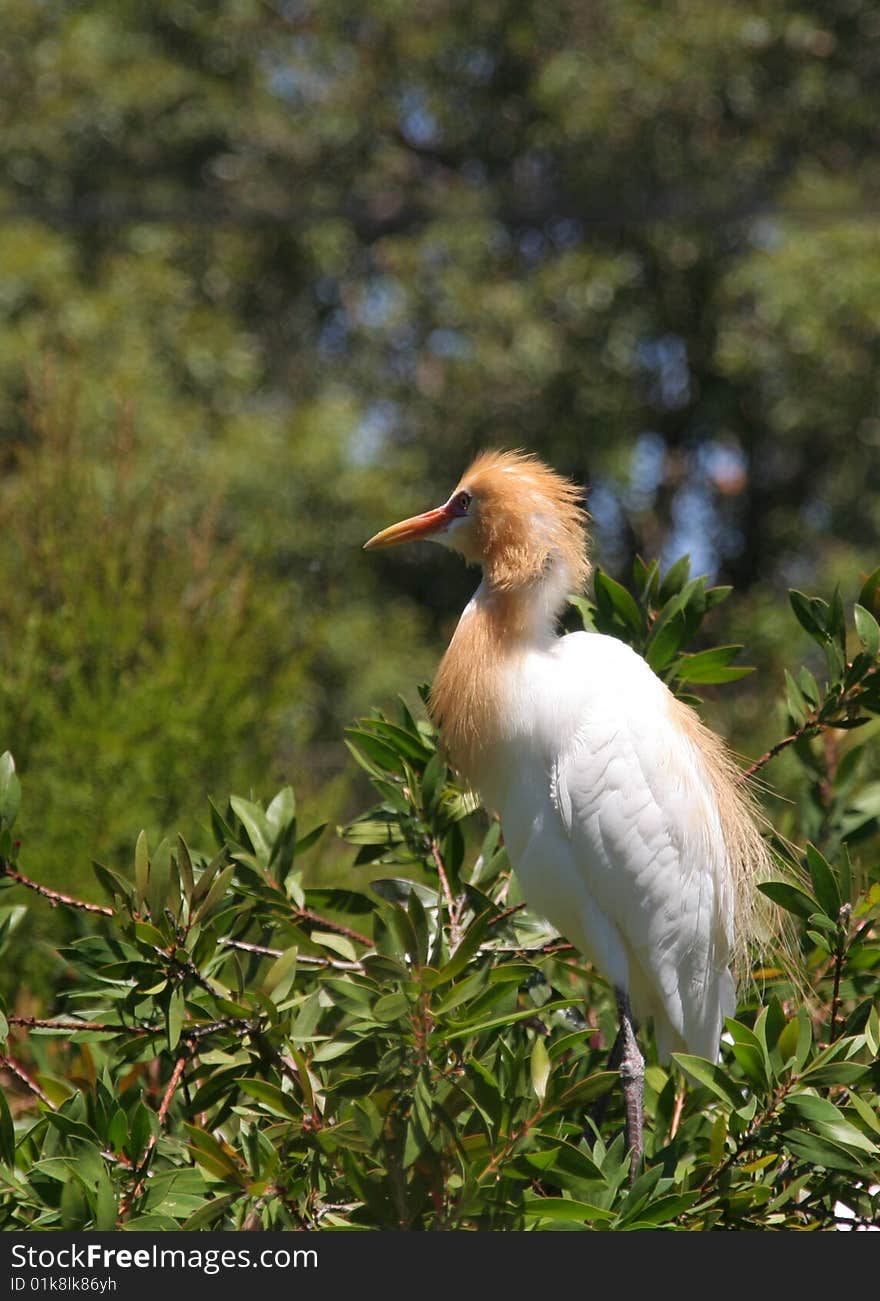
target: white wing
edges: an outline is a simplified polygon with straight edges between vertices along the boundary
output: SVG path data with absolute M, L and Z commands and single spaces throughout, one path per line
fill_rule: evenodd
M 735 991 L 729 968 L 733 936 L 733 896 L 717 807 L 694 744 L 675 723 L 670 694 L 641 658 L 615 639 L 578 633 L 557 642 L 555 671 L 530 696 L 553 725 L 545 729 L 544 783 L 548 795 L 526 827 L 518 810 L 529 802 L 534 810 L 538 766 L 526 764 L 529 793 L 510 788 L 501 817 L 513 861 L 529 901 L 591 958 L 611 982 L 628 990 L 636 1016 L 654 1016 L 661 1056 L 683 1048 L 715 1060 L 723 1017 L 735 1011 Z M 568 720 L 561 720 L 558 710 L 568 707 Z

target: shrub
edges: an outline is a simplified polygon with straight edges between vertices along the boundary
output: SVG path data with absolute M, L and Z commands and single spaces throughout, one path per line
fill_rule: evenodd
M 50 1017 L 8 1014 L 7 1079 L 18 1082 L 0 1116 L 0 1218 L 7 1229 L 334 1229 L 751 1229 L 859 1227 L 876 1219 L 880 1174 L 878 869 L 874 858 L 880 788 L 862 772 L 868 746 L 827 744 L 880 712 L 878 572 L 865 583 L 854 615 L 860 648 L 848 655 L 843 603 L 791 594 L 794 613 L 824 655 L 824 682 L 806 667 L 786 678 L 786 736 L 751 767 L 757 771 L 784 749 L 793 752 L 802 774 L 796 800 L 804 848 L 773 835 L 779 877 L 761 888 L 797 926 L 791 953 L 766 952 L 725 1039 L 720 1065 L 685 1055 L 663 1068 L 647 1038 L 645 1170 L 630 1188 L 616 1073 L 604 1069 L 615 1013 L 608 989 L 568 945 L 522 904 L 498 828 L 446 767 L 430 726 L 401 705 L 392 716 L 376 712 L 350 729 L 347 743 L 375 787 L 379 802 L 343 829 L 362 888 L 309 889 L 308 856 L 324 828 L 303 826 L 289 787 L 267 805 L 236 797 L 211 813 L 213 850 L 198 854 L 181 839 L 151 849 L 141 833 L 130 871 L 94 865 L 107 903 L 89 905 L 27 879 L 12 834 L 20 793 L 11 757 L 0 763 L 0 851 L 5 886 L 30 886 L 79 918 L 80 934 L 64 951 L 69 981 Z M 576 603 L 587 623 L 633 641 L 676 691 L 740 676 L 735 647 L 686 650 L 709 610 L 726 596 L 678 565 L 665 576 L 639 563 L 632 592 L 599 573 L 595 603 Z M 21 904 L 2 909 L 5 942 L 13 962 Z

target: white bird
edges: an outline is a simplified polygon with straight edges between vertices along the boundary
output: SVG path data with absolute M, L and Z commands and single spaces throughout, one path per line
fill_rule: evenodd
M 461 618 L 434 682 L 429 706 L 452 764 L 500 817 L 507 850 L 529 905 L 548 919 L 604 975 L 615 991 L 621 1029 L 611 1056 L 622 1081 L 633 1178 L 641 1162 L 644 1061 L 635 1036 L 639 1019 L 653 1017 L 660 1059 L 681 1050 L 716 1061 L 724 1017 L 736 1011 L 733 968 L 749 937 L 753 881 L 767 870 L 767 851 L 737 767 L 722 743 L 664 684 L 637 653 L 615 638 L 585 631 L 558 637 L 557 621 L 569 593 L 581 591 L 590 571 L 586 551 L 586 517 L 579 489 L 529 454 L 489 451 L 476 458 L 444 505 L 384 529 L 365 544 L 367 550 L 421 538 L 442 543 L 482 566 L 482 580 Z

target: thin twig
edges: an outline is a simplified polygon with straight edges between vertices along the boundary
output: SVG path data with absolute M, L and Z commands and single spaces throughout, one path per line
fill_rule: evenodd
M 186 1062 L 186 1056 L 181 1056 L 177 1060 L 159 1110 L 158 1117 L 160 1126 L 164 1125 L 173 1096 L 179 1084 Z M 151 1142 L 154 1146 L 156 1137 L 154 1134 Z
M 24 1016 L 11 1015 L 7 1017 L 8 1024 L 25 1028 L 61 1029 L 75 1031 L 85 1030 L 118 1032 L 123 1031 L 133 1032 L 144 1031 L 145 1027 L 128 1027 L 123 1025 L 89 1021 L 75 1021 L 56 1019 L 47 1019 Z
M 0 860 L 0 876 L 6 876 L 48 900 L 53 906 L 64 905 L 93 913 L 111 917 L 116 915 L 116 910 L 111 907 L 88 902 L 51 889 L 27 877 L 15 869 L 5 860 Z M 293 915 L 299 920 L 307 920 L 328 930 L 342 935 L 369 948 L 372 943 L 370 938 L 342 924 L 320 915 L 307 908 L 296 908 Z M 244 947 L 243 942 L 236 942 L 236 947 Z
M 687 1091 L 684 1086 L 676 1092 L 675 1100 L 669 1128 L 669 1140 L 674 1139 L 679 1129 L 686 1099 Z
M 488 926 L 494 926 L 498 924 L 502 921 L 526 907 L 525 901 L 509 906 L 500 912 L 487 923 Z
M 481 1184 L 487 1175 L 496 1173 L 505 1162 L 521 1139 L 528 1134 L 531 1130 L 541 1119 L 544 1113 L 544 1105 L 542 1102 L 533 1114 L 524 1121 L 521 1126 L 508 1136 L 499 1152 L 495 1154 L 477 1177 L 477 1185 Z
M 117 1225 L 121 1225 L 136 1199 L 143 1193 L 146 1181 L 149 1160 L 158 1140 L 158 1133 L 154 1132 L 150 1137 L 141 1160 L 134 1171 L 136 1181 L 130 1191 L 119 1204 L 117 1218 Z M 186 1061 L 186 1056 L 181 1056 L 177 1060 L 160 1105 L 158 1116 L 160 1128 L 164 1128 L 171 1102 L 181 1079 Z
M 42 1102 L 54 1110 L 55 1106 L 39 1084 L 19 1062 L 4 1054 L 0 1054 L 0 1068 L 7 1070 L 16 1077 Z
M 242 1034 L 258 1033 L 259 1029 L 258 1024 L 243 1018 L 226 1018 L 200 1024 L 190 1024 L 181 1028 L 181 1039 L 190 1040 L 196 1040 L 219 1031 L 235 1030 Z
M 363 970 L 363 964 L 358 961 L 350 961 L 315 955 L 297 954 L 297 963 L 301 965 L 323 968 L 328 968 L 343 970 Z M 239 950 L 264 956 L 270 956 L 276 958 L 282 956 L 284 950 L 254 944 L 225 937 L 221 937 L 219 943 L 224 946 Z
M 5 876 L 32 890 L 48 900 L 53 906 L 64 905 L 92 913 L 108 916 L 114 916 L 116 911 L 112 908 L 84 901 L 51 889 L 32 880 L 16 870 L 4 858 L 0 863 L 0 875 Z
M 163 1025 L 129 1025 L 98 1022 L 78 1022 L 56 1019 L 45 1019 L 22 1016 L 8 1016 L 9 1025 L 26 1028 L 55 1029 L 71 1031 L 102 1031 L 135 1035 L 150 1035 L 165 1034 L 167 1028 Z M 205 1023 L 186 1024 L 181 1031 L 181 1040 L 199 1039 L 207 1035 L 221 1031 L 251 1032 L 255 1028 L 254 1023 L 244 1018 L 224 1018 Z
M 354 941 L 367 947 L 372 947 L 372 942 L 370 938 L 354 930 L 320 915 L 307 908 L 294 908 L 294 917 L 299 920 L 307 920 L 335 933 L 340 934 Z
M 263 956 L 270 956 L 276 958 L 283 955 L 283 950 L 232 939 L 227 937 L 220 937 L 219 943 L 224 946 L 251 953 Z
M 759 758 L 742 771 L 740 780 L 747 780 L 785 749 L 801 739 L 814 737 L 831 725 L 814 722 L 808 722 L 791 734 L 775 744 Z
M 834 1043 L 838 1037 L 839 1032 L 837 1023 L 841 1004 L 840 991 L 841 977 L 848 949 L 847 938 L 847 932 L 852 910 L 851 905 L 847 902 L 840 907 L 838 918 L 838 935 L 834 958 L 834 972 L 832 998 L 830 1014 L 830 1042 Z
M 446 901 L 450 924 L 450 945 L 453 952 L 457 949 L 461 941 L 461 931 L 460 918 L 453 895 L 443 859 L 436 841 L 432 838 L 430 842 L 432 856 L 436 867 Z

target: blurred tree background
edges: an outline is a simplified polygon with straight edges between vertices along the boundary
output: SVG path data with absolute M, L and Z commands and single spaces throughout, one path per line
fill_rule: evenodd
M 484 445 L 527 446 L 588 485 L 597 560 L 619 574 L 638 552 L 671 561 L 689 551 L 694 569 L 739 589 L 714 619 L 714 640 L 743 640 L 763 672 L 734 689 L 713 721 L 752 756 L 782 735 L 767 702 L 787 661 L 810 651 L 793 645 L 785 588 L 842 585 L 849 601 L 877 560 L 880 525 L 880 239 L 880 13 L 866 0 L 681 0 L 661 6 L 639 0 L 365 0 L 0 0 L 0 591 L 0 748 L 13 751 L 29 792 L 23 828 L 31 874 L 52 885 L 88 888 L 90 857 L 114 858 L 144 825 L 152 840 L 174 826 L 197 836 L 206 794 L 251 789 L 260 797 L 291 780 L 316 814 L 341 819 L 352 807 L 341 730 L 353 715 L 427 679 L 474 577 L 431 548 L 363 558 L 359 544 L 383 524 L 444 499 L 470 455 Z M 316 871 L 332 875 L 345 862 L 329 842 Z M 771 776 L 785 791 L 785 762 Z

